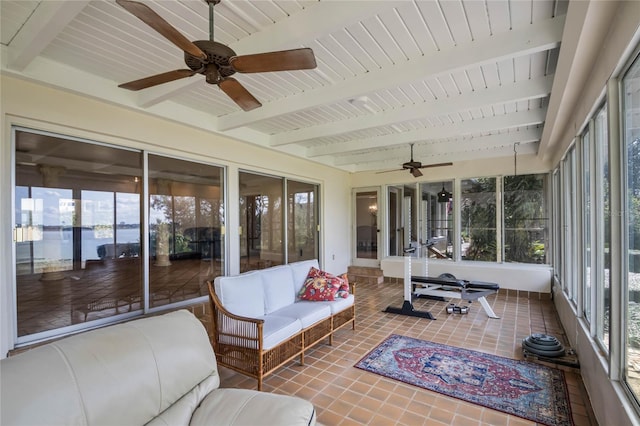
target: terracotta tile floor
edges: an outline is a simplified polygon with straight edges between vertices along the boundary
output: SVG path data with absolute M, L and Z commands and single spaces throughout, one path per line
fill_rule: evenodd
M 477 301 L 473 303 L 467 315 L 447 315 L 446 310 L 447 302 L 419 299 L 413 301 L 415 309 L 431 311 L 437 319 L 431 320 L 381 312 L 389 305 L 401 307 L 403 295 L 402 285 L 394 283 L 378 284 L 358 284 L 356 292 L 356 330 L 344 328 L 336 333 L 333 346 L 319 344 L 305 354 L 305 366 L 300 366 L 295 359 L 264 379 L 264 391 L 298 396 L 311 401 L 316 407 L 319 422 L 329 425 L 531 425 L 536 423 L 422 389 L 355 368 L 355 364 L 386 337 L 393 333 L 489 353 L 515 359 L 523 359 L 520 340 L 532 333 L 545 333 L 564 339 L 564 333 L 558 321 L 553 304 L 548 298 L 524 292 L 504 291 L 486 298 L 500 319 L 489 319 Z M 595 425 L 579 373 L 564 368 L 575 426 Z M 222 387 L 257 388 L 256 381 L 221 367 Z

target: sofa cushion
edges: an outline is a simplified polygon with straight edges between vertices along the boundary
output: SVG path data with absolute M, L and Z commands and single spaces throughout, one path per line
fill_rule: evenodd
M 349 294 L 346 298 L 337 298 L 333 301 L 300 301 L 296 304 L 308 304 L 318 306 L 326 306 L 330 308 L 332 315 L 342 311 L 347 308 L 353 305 L 355 301 L 355 298 L 353 294 Z
M 287 265 L 281 265 L 265 269 L 260 271 L 265 299 L 265 314 L 269 314 L 283 307 L 293 304 L 296 296 L 291 268 Z
M 279 316 L 272 314 L 261 318 L 264 319 L 263 332 L 263 349 L 267 350 L 274 347 L 298 333 L 303 329 L 301 323 L 298 319 L 291 317 Z
M 297 318 L 301 323 L 303 328 L 309 327 L 317 322 L 330 317 L 332 313 L 330 307 L 327 305 L 318 304 L 310 302 L 299 301 L 275 311 L 273 315 Z
M 262 317 L 265 313 L 265 299 L 261 275 L 260 271 L 253 271 L 233 276 L 220 276 L 215 278 L 214 285 L 216 294 L 225 308 L 236 315 L 254 318 Z
M 313 260 L 308 260 L 290 263 L 289 266 L 293 274 L 294 286 L 294 291 L 297 295 L 303 286 L 308 274 L 312 267 L 319 268 L 319 265 L 317 259 L 311 259 Z
M 315 424 L 315 411 L 313 405 L 309 402 L 299 398 L 270 393 L 228 388 L 229 389 L 217 389 L 204 399 L 201 405 L 194 413 L 190 426 L 209 426 L 213 424 L 234 426 L 239 425 L 268 425 L 309 426 Z

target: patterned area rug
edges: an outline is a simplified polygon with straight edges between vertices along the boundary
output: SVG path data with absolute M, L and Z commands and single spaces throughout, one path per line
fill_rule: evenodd
M 563 371 L 537 364 L 502 357 L 393 334 L 356 364 L 358 368 L 456 398 L 510 414 L 548 426 L 572 426 L 573 423 Z

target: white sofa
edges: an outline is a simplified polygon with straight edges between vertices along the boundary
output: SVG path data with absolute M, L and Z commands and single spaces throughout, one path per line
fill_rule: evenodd
M 258 379 L 258 390 L 262 389 L 263 377 L 299 355 L 300 363 L 304 365 L 304 351 L 327 337 L 331 345 L 334 331 L 348 324 L 355 328 L 355 285 L 350 283 L 350 294 L 345 298 L 337 298 L 333 301 L 313 301 L 301 300 L 298 295 L 311 268 L 319 268 L 317 260 L 307 260 L 244 273 L 239 275 L 217 277 L 209 289 L 213 312 L 213 330 L 212 340 L 219 364 Z
M 300 398 L 241 389 L 219 389 L 220 381 L 215 357 L 204 326 L 194 315 L 184 309 L 164 315 L 141 319 L 88 332 L 59 340 L 0 361 L 0 424 L 5 425 L 218 425 L 296 425 L 305 426 L 315 424 L 315 411 L 312 404 Z

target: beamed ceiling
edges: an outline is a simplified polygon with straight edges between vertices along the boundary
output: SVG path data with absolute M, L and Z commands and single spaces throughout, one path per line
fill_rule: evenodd
M 308 70 L 233 75 L 263 106 L 245 112 L 217 87 L 198 74 L 136 92 L 118 88 L 118 84 L 185 67 L 183 51 L 112 0 L 44 1 L 0 1 L 2 73 L 114 103 L 272 149 L 353 172 L 395 169 L 409 159 L 410 144 L 414 144 L 414 158 L 424 164 L 512 156 L 515 144 L 519 153 L 548 157 L 560 132 L 561 115 L 573 108 L 581 76 L 576 70 L 585 68 L 584 43 L 579 43 L 584 31 L 602 31 L 596 27 L 588 28 L 586 6 L 563 0 L 406 0 L 395 1 L 223 0 L 214 7 L 214 39 L 242 55 L 307 47 L 313 49 L 318 67 Z M 209 40 L 209 5 L 203 0 L 143 1 L 189 40 Z

